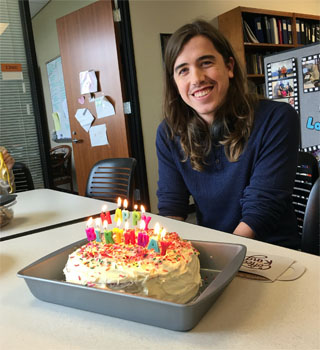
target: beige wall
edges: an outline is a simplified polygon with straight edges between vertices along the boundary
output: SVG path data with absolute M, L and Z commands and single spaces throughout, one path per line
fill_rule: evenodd
M 162 118 L 161 106 L 162 96 L 162 71 L 160 33 L 171 33 L 183 24 L 196 18 L 201 18 L 212 21 L 217 25 L 217 16 L 237 6 L 243 6 L 284 11 L 315 14 L 320 15 L 320 0 L 293 0 L 285 2 L 271 0 L 267 1 L 244 1 L 239 2 L 230 0 L 212 0 L 208 1 L 194 0 L 129 0 L 137 75 L 141 113 L 145 150 L 151 207 L 151 212 L 157 212 L 157 201 L 156 194 L 158 174 L 155 141 L 156 129 Z M 93 2 L 74 0 L 70 1 L 53 0 L 37 15 L 32 19 L 38 62 L 41 70 L 50 134 L 54 128 L 51 116 L 51 103 L 45 63 L 59 55 L 59 50 L 55 20 L 60 17 Z
M 320 0 L 303 1 L 299 0 L 287 1 L 250 1 L 242 0 L 241 2 L 229 0 L 212 0 L 208 1 L 194 0 L 179 0 L 175 1 L 153 0 L 129 0 L 130 10 L 138 84 L 142 123 L 144 140 L 151 207 L 151 212 L 157 212 L 157 200 L 156 195 L 158 175 L 158 171 L 155 144 L 156 129 L 162 118 L 161 107 L 163 85 L 162 80 L 162 71 L 160 33 L 171 33 L 184 24 L 197 18 L 213 21 L 217 25 L 217 16 L 237 6 L 242 6 L 267 9 L 320 15 Z

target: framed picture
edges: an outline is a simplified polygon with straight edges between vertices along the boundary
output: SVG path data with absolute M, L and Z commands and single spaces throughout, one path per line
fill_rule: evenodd
M 312 92 L 320 90 L 320 76 L 319 78 L 320 72 L 320 54 L 316 54 L 318 55 L 307 56 L 309 57 L 303 57 L 301 61 L 303 78 L 303 89 L 304 93 Z

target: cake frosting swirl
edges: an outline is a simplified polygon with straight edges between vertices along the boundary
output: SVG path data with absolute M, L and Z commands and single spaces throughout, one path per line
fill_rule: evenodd
M 66 265 L 63 271 L 66 277 L 66 281 L 98 288 L 121 291 L 177 303 L 186 303 L 196 296 L 201 285 L 200 266 L 197 250 L 192 246 L 191 242 L 181 239 L 176 232 L 166 233 L 166 249 L 157 251 L 138 244 L 127 244 L 123 242 L 110 244 L 93 240 L 82 246 L 69 255 Z M 148 230 L 147 234 L 152 238 L 153 230 Z

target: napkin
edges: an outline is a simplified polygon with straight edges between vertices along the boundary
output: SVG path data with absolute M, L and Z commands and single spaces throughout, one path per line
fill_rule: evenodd
M 273 282 L 277 280 L 284 281 L 294 280 L 300 277 L 306 270 L 304 266 L 297 262 L 292 258 L 260 253 L 256 252 L 247 252 L 246 256 L 240 269 L 238 276 L 241 277 L 260 280 L 267 282 Z

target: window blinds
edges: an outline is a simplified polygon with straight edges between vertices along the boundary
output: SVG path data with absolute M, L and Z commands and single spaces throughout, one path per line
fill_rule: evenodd
M 16 161 L 21 162 L 27 165 L 31 172 L 35 188 L 40 188 L 44 187 L 43 175 L 41 165 L 40 155 L 35 118 L 33 111 L 32 97 L 29 76 L 20 16 L 18 0 L 0 0 L 0 23 L 10 23 L 0 37 L 0 63 L 17 63 L 22 65 L 22 70 L 23 80 L 4 80 L 1 71 L 0 84 L 0 145 L 6 147 Z

